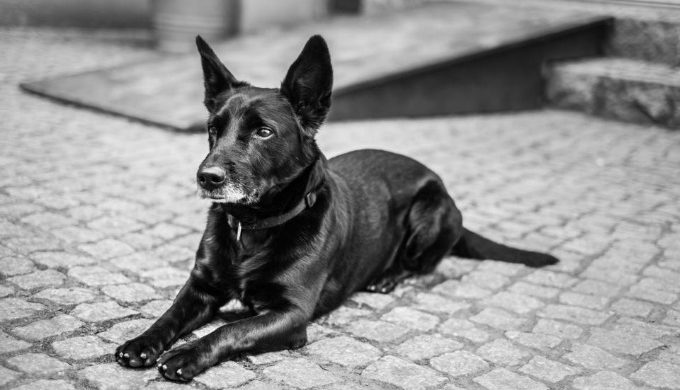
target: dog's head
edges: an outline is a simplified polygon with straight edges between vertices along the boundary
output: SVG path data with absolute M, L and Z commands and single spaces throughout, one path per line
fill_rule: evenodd
M 196 42 L 201 58 L 204 77 L 205 95 L 204 103 L 209 112 L 209 118 L 207 123 L 210 151 L 198 168 L 197 179 L 201 196 L 217 202 L 246 205 L 256 204 L 263 195 L 288 183 L 316 160 L 318 153 L 314 137 L 319 127 L 323 122 L 330 107 L 332 84 L 332 70 L 328 48 L 322 36 L 313 36 L 308 41 L 299 56 L 290 67 L 279 89 L 258 88 L 236 79 L 201 37 L 197 37 Z

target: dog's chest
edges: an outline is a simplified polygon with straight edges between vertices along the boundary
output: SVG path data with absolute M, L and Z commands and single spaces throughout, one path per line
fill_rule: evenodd
M 271 293 L 279 289 L 277 283 L 273 282 L 276 277 L 277 273 L 275 265 L 270 262 L 271 256 L 268 250 L 260 248 L 258 251 L 252 248 L 243 247 L 232 263 L 233 286 L 234 293 L 245 305 L 252 306 L 267 305 L 273 298 Z

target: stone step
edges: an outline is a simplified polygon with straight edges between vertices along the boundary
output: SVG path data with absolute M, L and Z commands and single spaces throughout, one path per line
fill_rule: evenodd
M 639 59 L 646 61 L 663 63 L 673 66 L 680 66 L 680 3 L 665 1 L 651 1 L 593 0 L 512 0 L 512 6 L 519 8 L 531 9 L 538 8 L 549 9 L 555 12 L 578 11 L 595 15 L 604 15 L 612 17 L 613 21 L 604 46 L 605 52 L 611 56 Z M 481 3 L 502 6 L 507 4 L 508 0 L 476 0 Z
M 320 33 L 327 39 L 333 58 L 335 81 L 331 119 L 345 119 L 436 115 L 536 108 L 542 104 L 543 87 L 540 70 L 542 63 L 548 60 L 598 55 L 608 19 L 572 10 L 558 11 L 540 8 L 519 9 L 511 6 L 454 2 L 429 5 L 398 12 L 362 17 L 340 17 L 313 24 L 302 24 L 288 30 L 277 30 L 231 40 L 216 46 L 216 51 L 235 76 L 259 86 L 276 87 L 310 35 Z M 147 62 L 23 84 L 25 90 L 62 101 L 175 129 L 193 128 L 207 116 L 202 105 L 202 78 L 198 55 L 187 55 L 157 58 Z
M 584 111 L 595 115 L 639 123 L 649 123 L 675 129 L 680 129 L 680 69 L 662 64 L 630 59 L 609 57 L 580 60 L 555 64 L 547 69 L 546 97 L 553 106 Z

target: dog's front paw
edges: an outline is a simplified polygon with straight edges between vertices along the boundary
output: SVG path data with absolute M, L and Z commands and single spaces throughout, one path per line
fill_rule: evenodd
M 151 337 L 139 337 L 128 341 L 116 349 L 115 354 L 116 361 L 122 366 L 135 368 L 152 366 L 157 360 L 158 356 L 162 353 L 163 349 L 161 342 Z
M 196 376 L 212 365 L 208 360 L 206 354 L 200 351 L 196 342 L 181 346 L 168 352 L 162 356 L 158 364 L 158 369 L 162 376 L 171 381 L 186 382 L 191 381 Z

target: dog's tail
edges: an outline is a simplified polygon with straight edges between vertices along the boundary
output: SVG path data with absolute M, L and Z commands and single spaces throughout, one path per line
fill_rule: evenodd
M 457 256 L 475 259 L 490 259 L 514 263 L 520 263 L 532 267 L 540 267 L 555 264 L 559 262 L 557 258 L 548 254 L 518 249 L 506 246 L 495 242 L 469 230 L 464 228 L 463 235 L 451 250 L 451 254 Z

